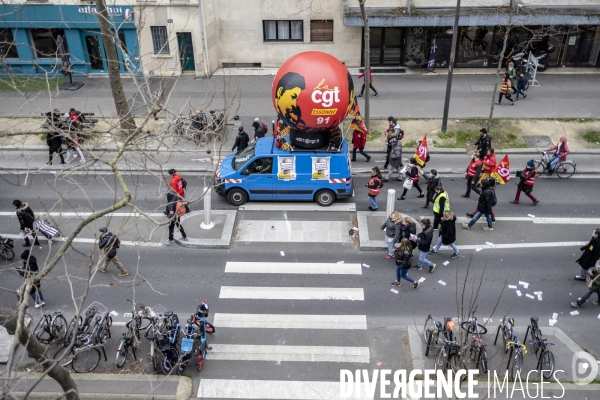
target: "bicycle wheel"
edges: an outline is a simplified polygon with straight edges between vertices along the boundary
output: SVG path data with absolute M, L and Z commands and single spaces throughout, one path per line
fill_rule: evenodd
M 487 353 L 486 353 L 485 349 L 481 348 L 479 352 L 479 357 L 478 366 L 481 373 L 483 374 L 487 373 L 488 369 Z
M 48 326 L 46 316 L 44 314 L 34 330 L 35 336 L 41 343 L 46 344 L 50 344 L 52 340 L 51 330 L 51 326 Z
M 129 349 L 132 345 L 132 341 L 133 333 L 130 328 L 125 335 L 120 340 L 118 345 L 116 349 L 116 364 L 118 368 L 121 368 L 124 364 L 128 355 Z
M 100 361 L 101 355 L 100 351 L 96 348 L 87 348 L 77 353 L 73 358 L 72 367 L 73 371 L 80 373 L 87 373 L 91 372 L 96 368 Z
M 0 249 L 0 257 L 1 257 L 7 260 L 11 260 L 13 259 L 15 255 L 13 250 L 12 249 L 8 247 L 3 245 Z
M 197 351 L 196 362 L 197 370 L 202 371 L 205 352 L 205 345 L 200 344 L 198 348 L 196 349 Z
M 542 352 L 541 358 L 541 367 L 542 373 L 544 378 L 549 379 L 551 378 L 554 371 L 555 365 L 553 353 L 547 349 Z
M 65 367 L 69 365 L 72 361 L 73 360 L 74 352 L 75 347 L 74 347 L 69 351 L 67 351 L 68 347 L 68 345 L 61 348 L 54 354 L 53 359 L 59 361 L 57 360 L 62 360 L 60 363 L 61 366 Z
M 426 343 L 425 356 L 428 356 L 430 352 L 432 349 L 432 343 L 434 339 L 435 332 L 431 331 L 430 331 L 428 335 L 428 338 Z
M 560 178 L 565 179 L 570 177 L 574 174 L 575 170 L 575 166 L 574 164 L 565 162 L 566 163 L 559 163 L 556 167 L 555 171 L 557 176 Z
M 476 332 L 472 325 L 469 321 L 465 321 L 461 323 L 461 327 L 462 329 L 467 331 L 467 334 L 473 334 L 482 335 L 487 334 L 487 328 L 480 324 L 477 324 L 477 327 Z
M 147 317 L 143 317 L 139 319 L 139 326 L 136 328 L 139 330 L 143 330 L 147 329 L 150 326 L 152 322 L 151 318 Z
M 519 377 L 522 369 L 523 355 L 521 351 L 519 350 L 515 350 L 515 354 L 513 360 L 512 367 L 511 365 L 510 375 L 511 379 L 515 380 L 518 373 Z
M 546 167 L 544 163 L 542 161 L 536 160 L 535 163 L 535 167 L 538 175 L 541 175 L 545 173 Z
M 161 363 L 161 367 L 163 374 L 167 375 L 171 374 L 178 361 L 179 357 L 179 353 L 177 349 L 172 347 L 166 349 L 162 352 L 163 354 L 163 358 Z
M 467 369 L 463 366 L 461 366 L 459 354 L 455 353 L 452 353 L 448 358 L 448 368 L 449 368 L 453 371 L 453 375 L 456 375 L 457 372 L 462 369 Z
M 210 334 L 212 334 L 216 332 L 216 328 L 210 323 L 207 320 L 206 325 L 206 332 Z
M 52 320 L 51 331 L 53 338 L 53 342 L 62 341 L 66 334 L 67 330 L 67 323 L 65 318 L 61 315 L 58 315 Z
M 435 322 L 432 316 L 430 315 L 429 314 L 425 321 L 423 332 L 423 337 L 425 342 L 427 342 L 429 338 L 429 332 L 431 332 L 435 330 L 436 329 Z
M 509 329 L 504 325 L 502 328 L 502 335 L 503 341 L 504 351 L 505 355 L 508 351 L 507 345 L 510 338 L 510 336 Z
M 185 371 L 186 370 L 189 363 L 191 357 L 191 353 L 186 353 L 188 354 L 183 355 L 178 365 L 177 370 L 177 375 L 182 375 Z
M 447 354 L 446 350 L 445 348 L 441 348 L 436 355 L 436 358 L 434 366 L 434 371 L 437 373 L 438 370 L 444 372 L 446 364 Z

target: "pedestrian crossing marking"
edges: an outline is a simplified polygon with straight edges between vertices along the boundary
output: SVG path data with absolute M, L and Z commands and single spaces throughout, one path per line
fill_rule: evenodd
M 339 264 L 335 263 L 293 263 L 279 262 L 275 263 L 263 262 L 227 262 L 225 269 L 225 273 L 258 273 L 281 274 L 333 274 L 362 275 L 361 265 L 358 263 Z
M 240 314 L 214 313 L 214 325 L 220 328 L 256 328 L 279 329 L 306 329 L 317 330 L 328 329 L 351 330 L 367 330 L 367 324 L 366 315 L 317 315 L 311 314 L 307 315 L 291 314 Z
M 349 221 L 295 221 L 285 220 L 281 221 L 269 220 L 242 220 L 237 225 L 237 241 L 248 242 L 263 242 L 314 243 L 351 243 L 351 239 L 348 235 L 348 231 L 351 226 Z
M 291 202 L 282 203 L 264 202 L 250 202 L 239 207 L 239 211 L 316 211 L 341 212 L 356 211 L 356 204 L 354 203 L 338 202 L 326 207 L 321 206 L 313 202 L 301 202 L 297 203 Z
M 320 362 L 335 362 L 370 363 L 369 347 L 320 346 L 299 346 L 277 345 L 254 345 L 232 344 L 219 344 L 211 343 L 212 350 L 207 355 L 207 360 L 255 361 Z
M 272 287 L 222 286 L 219 298 L 242 299 L 267 299 L 290 300 L 341 300 L 364 301 L 364 292 L 363 288 L 334 288 L 312 287 Z

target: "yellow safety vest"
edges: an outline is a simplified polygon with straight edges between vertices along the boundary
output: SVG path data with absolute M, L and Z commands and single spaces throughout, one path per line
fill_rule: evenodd
M 445 204 L 444 207 L 444 211 L 450 211 L 450 205 L 447 192 L 445 191 L 444 191 L 436 197 L 436 198 L 433 205 L 433 212 L 439 214 L 440 206 L 439 202 L 442 197 L 446 198 Z

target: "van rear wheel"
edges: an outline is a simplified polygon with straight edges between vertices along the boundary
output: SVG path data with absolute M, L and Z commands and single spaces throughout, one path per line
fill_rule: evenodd
M 331 190 L 324 189 L 318 191 L 315 196 L 315 201 L 320 205 L 325 207 L 329 206 L 334 203 L 335 199 L 335 195 L 334 194 Z
M 248 196 L 246 192 L 242 189 L 238 188 L 233 188 L 228 192 L 227 197 L 228 202 L 233 205 L 238 206 L 242 205 L 247 202 L 248 198 Z

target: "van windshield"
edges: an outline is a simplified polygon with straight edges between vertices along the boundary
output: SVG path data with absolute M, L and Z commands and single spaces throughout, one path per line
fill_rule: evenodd
M 245 149 L 238 153 L 233 157 L 232 164 L 233 169 L 237 171 L 249 160 L 255 156 L 255 150 L 256 142 L 248 145 Z

